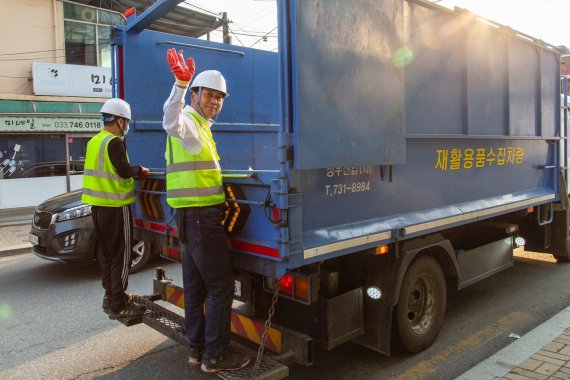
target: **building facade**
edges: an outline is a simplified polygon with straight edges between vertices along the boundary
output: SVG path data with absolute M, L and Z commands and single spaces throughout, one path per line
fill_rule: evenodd
M 118 12 L 77 3 L 58 0 L 3 0 L 0 15 L 0 30 L 3 36 L 3 48 L 0 54 L 0 216 L 18 209 L 30 208 L 55 195 L 81 187 L 86 142 L 102 128 L 99 111 L 102 103 L 111 95 L 110 30 L 113 25 L 126 23 L 123 15 Z
M 153 4 L 154 0 L 115 0 L 111 2 L 94 0 L 2 0 L 0 7 L 0 31 L 3 40 L 0 56 L 0 223 L 8 216 L 18 212 L 31 214 L 34 206 L 55 195 L 82 187 L 83 165 L 87 141 L 102 128 L 99 111 L 103 102 L 112 96 L 111 54 L 110 35 L 113 26 L 127 24 L 123 14 L 130 6 L 140 13 Z M 170 12 L 166 23 L 153 25 L 154 29 L 169 32 L 173 31 L 194 37 L 209 37 L 209 32 L 227 24 L 227 15 L 210 13 L 188 7 L 178 7 Z

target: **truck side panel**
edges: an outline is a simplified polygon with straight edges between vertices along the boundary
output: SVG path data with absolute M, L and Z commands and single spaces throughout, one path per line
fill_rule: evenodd
M 454 12 L 420 1 L 404 2 L 404 17 L 405 47 L 411 51 L 405 69 L 406 163 L 380 166 L 345 165 L 311 170 L 299 170 L 299 182 L 291 185 L 300 190 L 302 201 L 302 222 L 290 223 L 303 226 L 303 252 L 295 252 L 291 260 L 293 266 L 342 255 L 362 249 L 443 229 L 553 201 L 559 199 L 559 82 L 558 53 L 550 47 L 532 39 L 522 38 L 505 28 L 490 26 L 467 12 Z M 337 149 L 351 151 L 352 147 L 347 143 L 339 145 Z M 331 123 L 328 128 L 341 128 Z

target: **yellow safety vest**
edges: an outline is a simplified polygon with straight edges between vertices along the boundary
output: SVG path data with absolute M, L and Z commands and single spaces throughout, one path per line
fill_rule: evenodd
M 123 179 L 117 172 L 110 160 L 108 152 L 108 145 L 111 140 L 119 137 L 106 130 L 102 130 L 88 142 L 84 170 L 82 202 L 96 206 L 119 207 L 131 204 L 135 202 L 134 180 L 131 178 Z
M 168 136 L 166 146 L 166 167 L 167 201 L 170 206 L 174 208 L 211 206 L 225 202 L 225 196 L 222 184 L 221 168 L 218 163 L 219 159 L 214 140 L 205 120 L 195 112 L 188 112 L 195 122 L 203 147 L 197 154 L 192 154 L 184 148 L 179 138 Z

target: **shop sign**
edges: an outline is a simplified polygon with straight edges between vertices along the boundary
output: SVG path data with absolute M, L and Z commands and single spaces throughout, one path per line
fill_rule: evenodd
M 92 118 L 46 118 L 24 117 L 0 117 L 0 132 L 85 132 L 100 131 L 103 126 L 101 120 Z
M 71 96 L 109 98 L 112 97 L 112 85 L 113 81 L 110 68 L 91 66 L 76 65 L 36 62 L 33 62 L 32 68 L 33 82 L 33 91 L 35 95 Z

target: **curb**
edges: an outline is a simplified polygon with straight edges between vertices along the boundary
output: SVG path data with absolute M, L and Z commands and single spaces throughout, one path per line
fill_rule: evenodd
M 546 321 L 524 335 L 519 339 L 511 343 L 501 350 L 475 366 L 454 380 L 499 379 L 517 367 L 551 341 L 563 333 L 570 325 L 570 305 Z
M 27 253 L 32 253 L 32 247 L 22 247 L 24 248 L 19 248 L 11 249 L 0 251 L 0 258 L 5 257 L 17 255 Z

